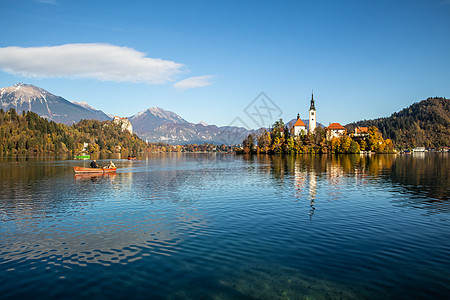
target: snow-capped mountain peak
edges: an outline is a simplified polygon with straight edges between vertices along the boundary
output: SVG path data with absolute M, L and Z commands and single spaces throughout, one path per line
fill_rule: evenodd
M 143 118 L 157 118 L 172 123 L 187 123 L 187 121 L 182 118 L 174 112 L 168 111 L 158 107 L 152 107 L 148 109 L 147 109 L 136 114 L 129 119 L 132 120 L 137 120 Z
M 72 103 L 73 103 L 80 106 L 90 110 L 94 110 L 95 111 L 96 109 L 89 105 L 87 102 L 81 101 L 80 102 L 72 101 Z
M 0 108 L 6 110 L 13 108 L 19 113 L 23 111 L 32 111 L 43 117 L 47 118 L 56 122 L 68 124 L 72 124 L 82 119 L 87 119 L 108 120 L 109 118 L 101 111 L 94 109 L 85 103 L 86 104 L 73 103 L 61 97 L 53 95 L 53 94 L 43 89 L 30 84 L 19 83 L 12 86 L 0 89 Z

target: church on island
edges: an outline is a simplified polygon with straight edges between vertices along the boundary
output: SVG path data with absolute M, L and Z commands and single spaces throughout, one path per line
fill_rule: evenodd
M 291 130 L 291 134 L 297 136 L 308 133 L 313 134 L 317 126 L 317 115 L 314 98 L 312 93 L 310 104 L 309 115 L 308 130 L 305 124 L 301 119 L 299 114 L 297 114 L 297 119 L 293 126 Z M 324 127 L 327 132 L 327 138 L 330 139 L 334 137 L 339 137 L 345 134 L 345 128 L 341 124 L 337 123 L 331 123 L 328 127 Z

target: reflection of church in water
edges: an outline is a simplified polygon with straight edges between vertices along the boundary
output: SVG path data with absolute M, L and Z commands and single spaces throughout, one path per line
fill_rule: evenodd
M 296 164 L 294 168 L 295 188 L 295 194 L 297 198 L 303 198 L 307 193 L 307 198 L 309 202 L 310 208 L 308 214 L 311 219 L 314 214 L 315 210 L 315 203 L 317 191 L 317 175 L 313 169 L 308 170 L 304 169 L 302 170 L 299 164 Z
M 339 162 L 327 161 L 323 167 L 323 170 L 318 168 L 317 164 L 314 164 L 313 158 L 307 158 L 312 164 L 304 165 L 297 163 L 294 165 L 294 183 L 295 197 L 302 201 L 309 201 L 309 209 L 308 214 L 311 219 L 315 212 L 316 208 L 317 191 L 318 185 L 322 188 L 321 193 L 322 191 L 321 198 L 326 197 L 327 201 L 334 200 L 339 200 L 341 197 L 341 190 L 345 182 L 349 177 L 345 175 L 346 173 L 339 164 Z M 362 175 L 356 170 L 354 174 L 355 180 L 354 185 L 364 184 L 364 181 L 361 181 Z M 322 157 L 320 160 L 327 159 Z

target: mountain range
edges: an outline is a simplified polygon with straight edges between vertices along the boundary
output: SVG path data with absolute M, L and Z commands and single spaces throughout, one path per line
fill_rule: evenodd
M 162 142 L 170 144 L 200 144 L 204 143 L 221 144 L 226 144 L 228 145 L 241 143 L 244 138 L 251 134 L 256 132 L 256 130 L 248 130 L 242 127 L 228 126 L 219 127 L 215 125 L 208 125 L 202 122 L 197 124 L 191 123 L 181 117 L 173 112 L 168 111 L 158 107 L 153 107 L 138 113 L 129 118 L 130 122 L 132 123 L 134 132 L 140 137 L 151 142 Z
M 433 147 L 448 146 L 450 142 L 450 106 L 449 99 L 434 97 L 414 104 L 388 117 L 351 123 L 345 126 L 350 133 L 356 126 L 376 126 L 382 133 L 384 138 L 390 138 L 401 147 L 426 146 Z M 208 125 L 202 122 L 198 124 L 190 123 L 175 113 L 158 107 L 151 107 L 128 118 L 133 127 L 133 131 L 141 138 L 153 143 L 161 142 L 171 144 L 200 144 L 204 143 L 232 145 L 239 144 L 250 134 L 255 133 L 260 130 L 251 130 L 241 127 Z M 95 119 L 101 121 L 110 120 L 114 117 L 92 107 L 87 102 L 71 102 L 59 96 L 54 95 L 43 89 L 29 84 L 19 83 L 13 86 L 0 89 L 0 106 L 4 111 L 14 108 L 19 114 L 23 111 L 32 111 L 43 117 L 56 122 L 70 125 L 78 122 L 83 119 Z M 285 124 L 292 126 L 296 120 L 294 119 Z M 303 120 L 304 123 L 308 126 L 308 120 Z
M 0 89 L 0 108 L 6 111 L 13 107 L 19 114 L 23 111 L 32 111 L 41 116 L 58 123 L 62 123 L 69 125 L 76 123 L 82 119 L 96 119 L 100 121 L 110 120 L 110 117 L 100 110 L 96 110 L 84 102 L 71 102 L 61 97 L 56 96 L 41 88 L 28 84 L 19 83 L 13 86 Z
M 138 113 L 128 118 L 133 126 L 133 131 L 141 138 L 153 143 L 162 142 L 172 144 L 200 144 L 204 143 L 221 144 L 239 144 L 249 134 L 257 132 L 255 130 L 248 130 L 242 127 L 228 126 L 219 127 L 214 125 L 208 125 L 202 122 L 198 124 L 191 123 L 181 117 L 175 113 L 158 107 L 153 107 Z M 29 84 L 19 83 L 11 87 L 7 87 L 0 89 L 0 108 L 6 111 L 13 107 L 19 114 L 22 111 L 32 111 L 43 117 L 58 123 L 63 123 L 69 125 L 76 123 L 83 119 L 95 119 L 100 121 L 111 120 L 113 116 L 105 114 L 103 111 L 95 109 L 85 102 L 71 102 L 61 97 L 56 96 L 41 88 Z

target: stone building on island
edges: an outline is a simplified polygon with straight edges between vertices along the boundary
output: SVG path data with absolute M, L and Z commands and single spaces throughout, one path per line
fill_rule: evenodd
M 331 138 L 337 137 L 337 138 L 344 135 L 346 130 L 341 124 L 337 123 L 332 123 L 327 127 L 325 129 L 327 133 L 327 139 L 333 139 Z
M 306 126 L 304 122 L 300 119 L 300 115 L 298 113 L 297 118 L 297 119 L 293 126 L 291 130 L 291 134 L 295 136 L 298 136 L 302 134 L 302 132 L 305 133 L 306 131 Z
M 309 120 L 308 129 L 305 124 L 300 118 L 299 114 L 297 115 L 297 119 L 293 126 L 291 130 L 291 134 L 295 136 L 299 136 L 299 135 L 308 133 L 313 135 L 317 126 L 317 112 L 315 106 L 315 102 L 314 97 L 312 92 L 310 103 L 309 116 Z M 341 124 L 337 123 L 330 123 L 330 125 L 324 128 L 327 133 L 326 135 L 327 139 L 331 139 L 335 137 L 339 137 L 345 134 L 346 130 Z M 360 134 L 364 134 L 367 132 L 367 128 L 363 127 L 362 126 Z

